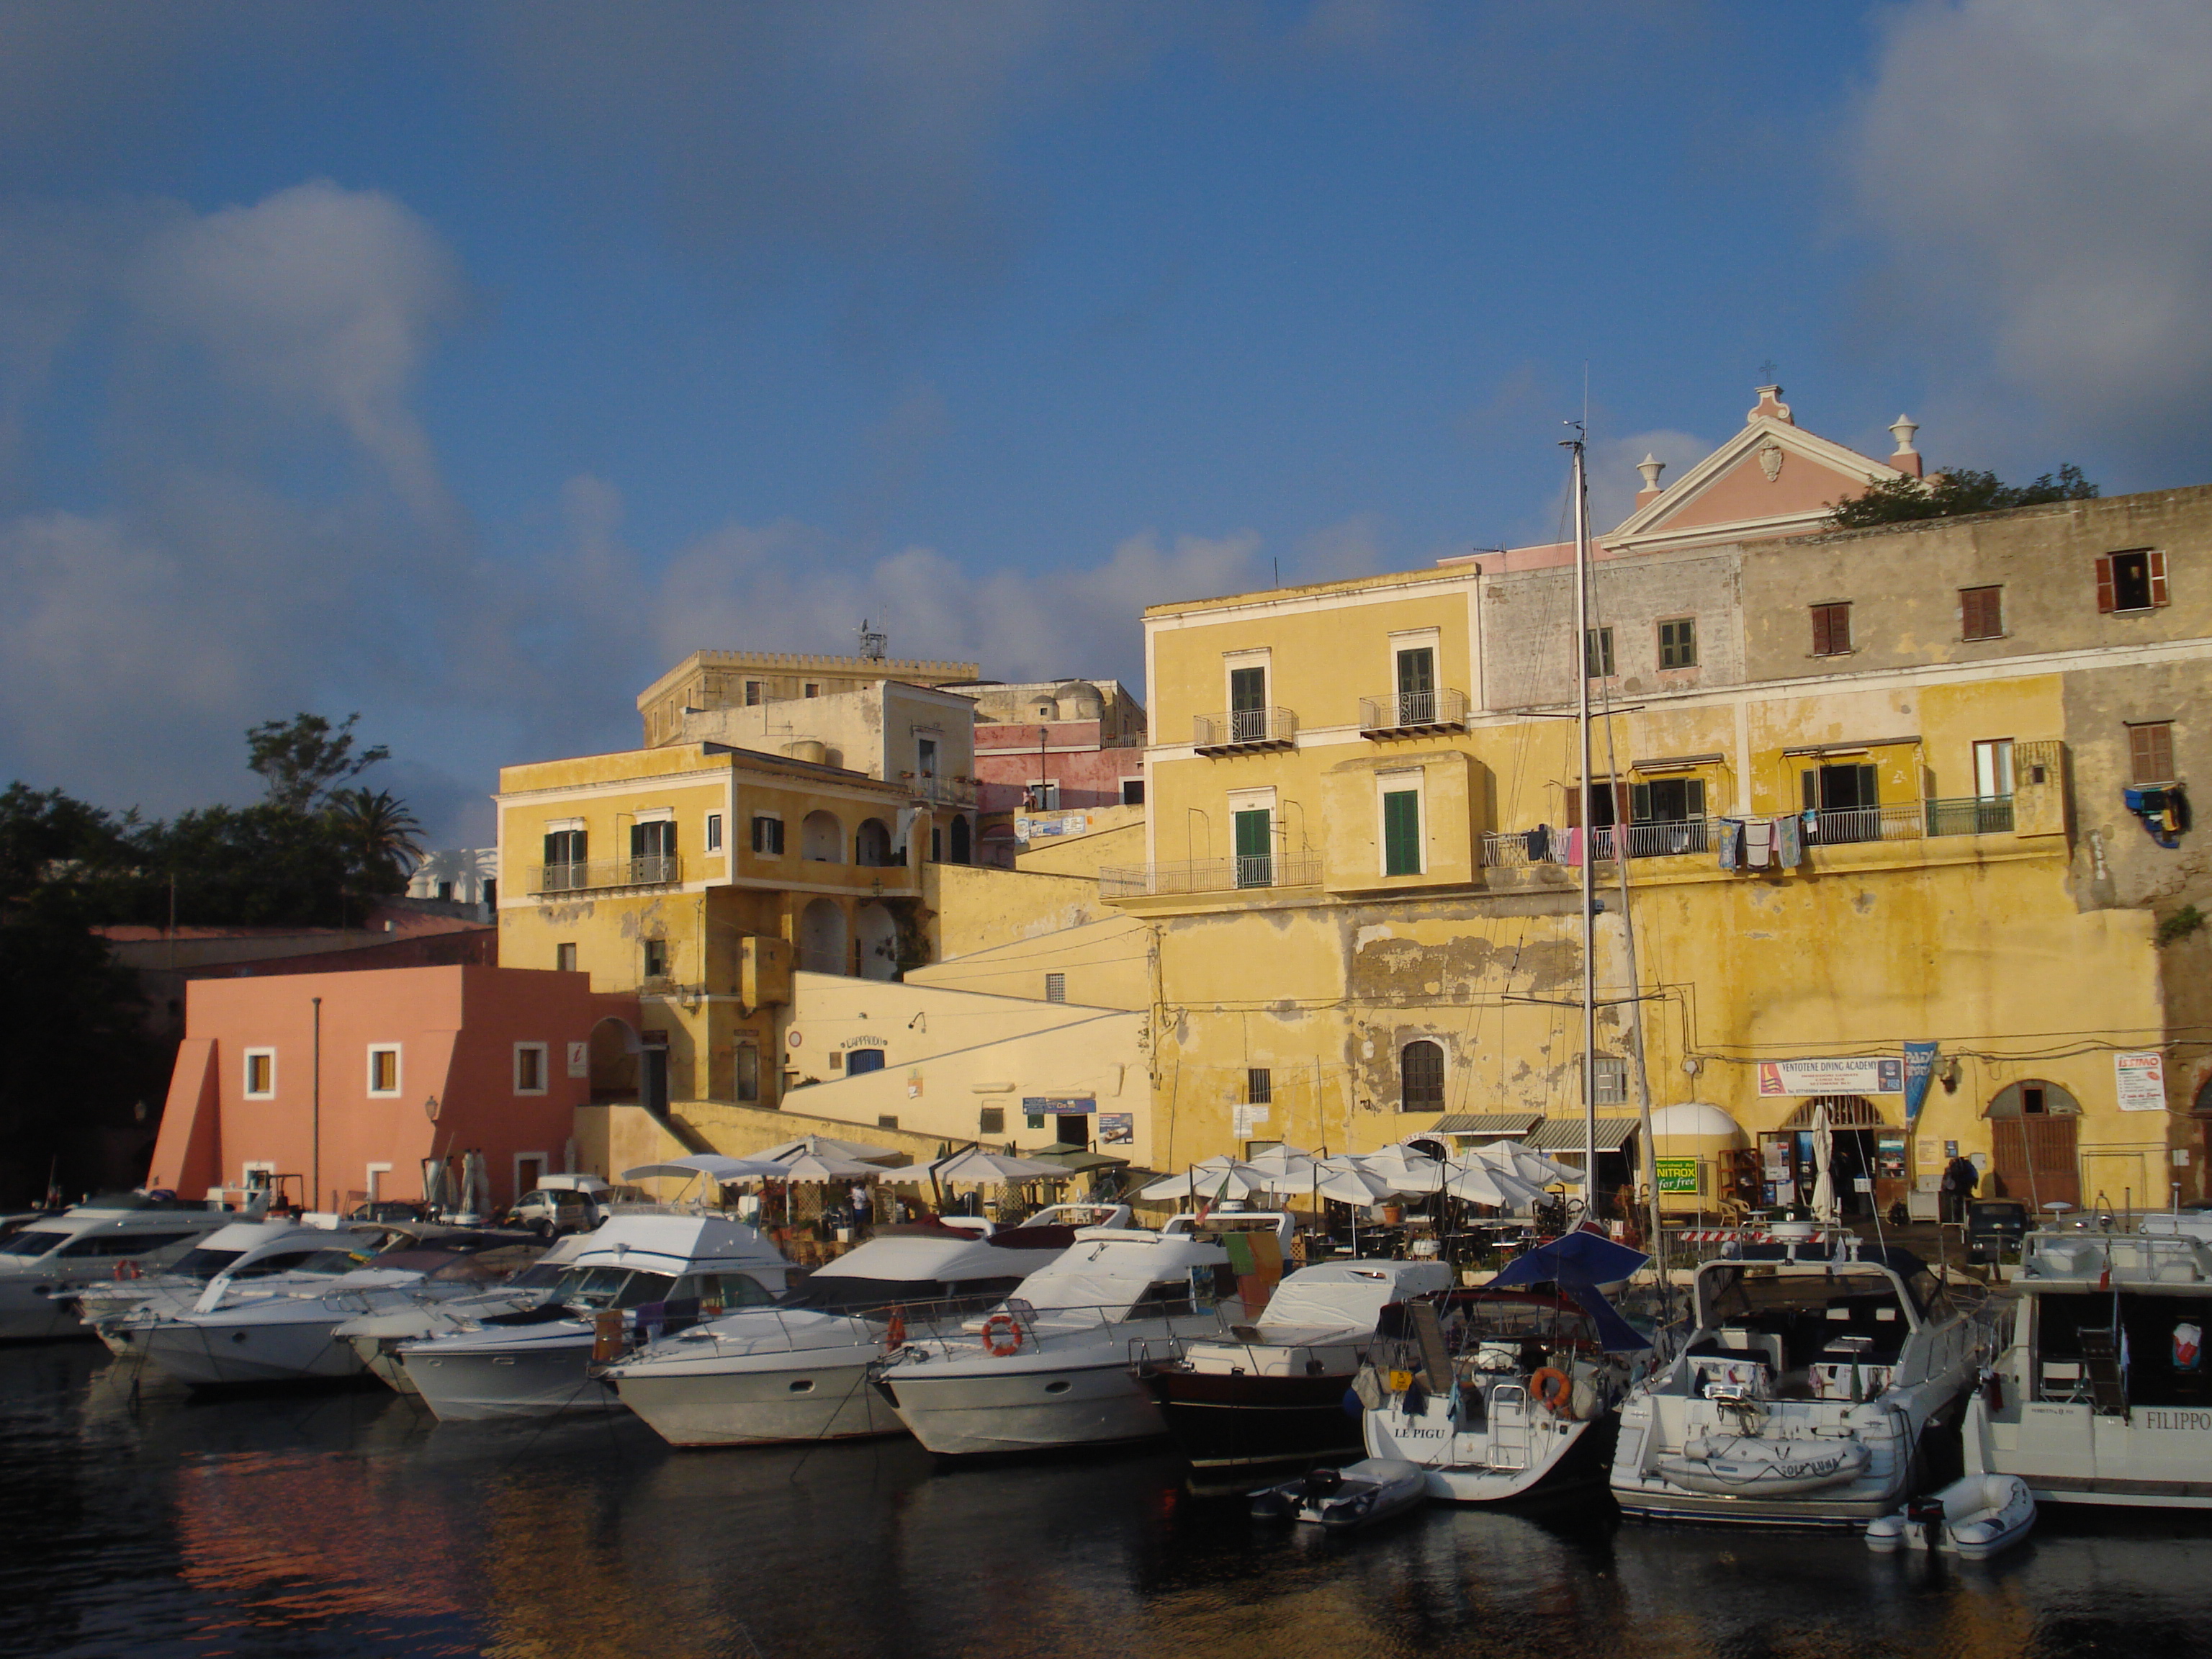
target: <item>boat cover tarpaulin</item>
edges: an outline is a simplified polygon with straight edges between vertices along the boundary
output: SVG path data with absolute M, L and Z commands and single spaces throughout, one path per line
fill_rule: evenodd
M 1606 1352 L 1641 1351 L 1651 1346 L 1612 1306 L 1597 1286 L 1626 1279 L 1650 1261 L 1645 1254 L 1613 1243 L 1595 1233 L 1579 1230 L 1524 1252 L 1496 1275 L 1491 1284 L 1496 1288 L 1553 1282 L 1590 1316 Z

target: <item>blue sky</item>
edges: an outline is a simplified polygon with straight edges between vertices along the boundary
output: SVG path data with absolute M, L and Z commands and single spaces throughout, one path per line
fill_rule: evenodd
M 498 763 L 634 742 L 635 691 L 698 646 L 842 651 L 864 614 L 888 626 L 895 653 L 975 657 L 993 677 L 1138 675 L 1140 605 L 1259 584 L 1419 566 L 1443 553 L 1557 534 L 1560 424 L 1589 394 L 1598 517 L 1620 516 L 1646 448 L 1680 470 L 1738 425 L 1769 362 L 1806 426 L 1880 454 L 1906 410 L 1931 460 L 2026 476 L 2076 460 L 2112 492 L 2206 481 L 2212 363 L 2212 10 L 2176 0 L 1911 0 L 1899 5 L 1255 3 L 398 4 L 0 4 L 0 562 L 15 599 L 0 619 L 0 774 L 155 811 L 252 793 L 239 733 L 271 714 L 356 710 L 441 842 L 482 836 Z

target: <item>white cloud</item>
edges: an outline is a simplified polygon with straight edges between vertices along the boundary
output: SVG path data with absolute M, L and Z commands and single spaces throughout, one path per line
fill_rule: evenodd
M 2204 460 L 2201 427 L 2212 403 L 2212 10 L 2196 0 L 1921 0 L 1890 17 L 1874 80 L 1857 108 L 1850 161 L 1858 215 L 1889 246 L 1892 296 L 1884 307 L 1928 357 L 1931 380 L 1948 374 L 1983 380 L 1962 403 L 2002 403 L 2005 386 L 2031 393 L 2048 440 L 2108 441 L 2140 461 Z

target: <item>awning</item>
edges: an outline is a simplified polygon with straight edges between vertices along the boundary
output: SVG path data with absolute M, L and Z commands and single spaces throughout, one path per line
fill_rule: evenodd
M 1586 1149 L 1588 1125 L 1581 1115 L 1563 1115 L 1547 1118 L 1531 1132 L 1522 1144 L 1533 1151 L 1579 1152 Z M 1602 1152 L 1617 1152 L 1639 1127 L 1638 1116 L 1600 1115 L 1595 1120 L 1596 1149 Z
M 1429 1133 L 1462 1135 L 1523 1136 L 1542 1121 L 1542 1114 L 1529 1112 L 1497 1114 L 1454 1114 L 1443 1116 Z

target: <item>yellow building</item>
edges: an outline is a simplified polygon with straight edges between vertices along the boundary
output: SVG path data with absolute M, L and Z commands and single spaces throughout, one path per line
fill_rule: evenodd
M 1099 870 L 1099 899 L 1126 920 L 983 945 L 926 969 L 931 981 L 1036 997 L 1093 975 L 1097 1001 L 1147 1006 L 1154 1030 L 1154 1157 L 1163 1168 L 1278 1139 L 1359 1151 L 1418 1132 L 1580 1149 L 1578 858 L 1598 857 L 1602 1184 L 1650 1172 L 1633 1115 L 1638 1038 L 1654 1107 L 1711 1107 L 1664 1115 L 1662 1181 L 1679 1204 L 1713 1206 L 1724 1172 L 1761 1202 L 1809 1188 L 1809 1128 L 1826 1101 L 1847 1206 L 1929 1205 L 1934 1181 L 1954 1153 L 1980 1157 L 2002 1191 L 2037 1202 L 2160 1204 L 2203 1192 L 2204 939 L 2185 903 L 2212 888 L 2198 839 L 2161 821 L 2209 740 L 2195 715 L 2212 646 L 2212 489 L 2165 492 L 1849 533 L 1824 529 L 1826 504 L 1920 466 L 1905 422 L 1886 463 L 1803 432 L 1770 386 L 1738 434 L 1664 490 L 1650 462 L 1636 514 L 1602 543 L 1584 665 L 1607 711 L 1596 737 L 1597 823 L 1579 827 L 1571 548 L 1518 549 L 1407 573 L 1153 607 L 1145 613 L 1151 710 L 1144 860 Z M 1935 1044 L 1921 1106 L 1908 1115 L 1907 1044 Z M 1626 862 L 1635 927 L 1632 977 L 1620 879 Z

